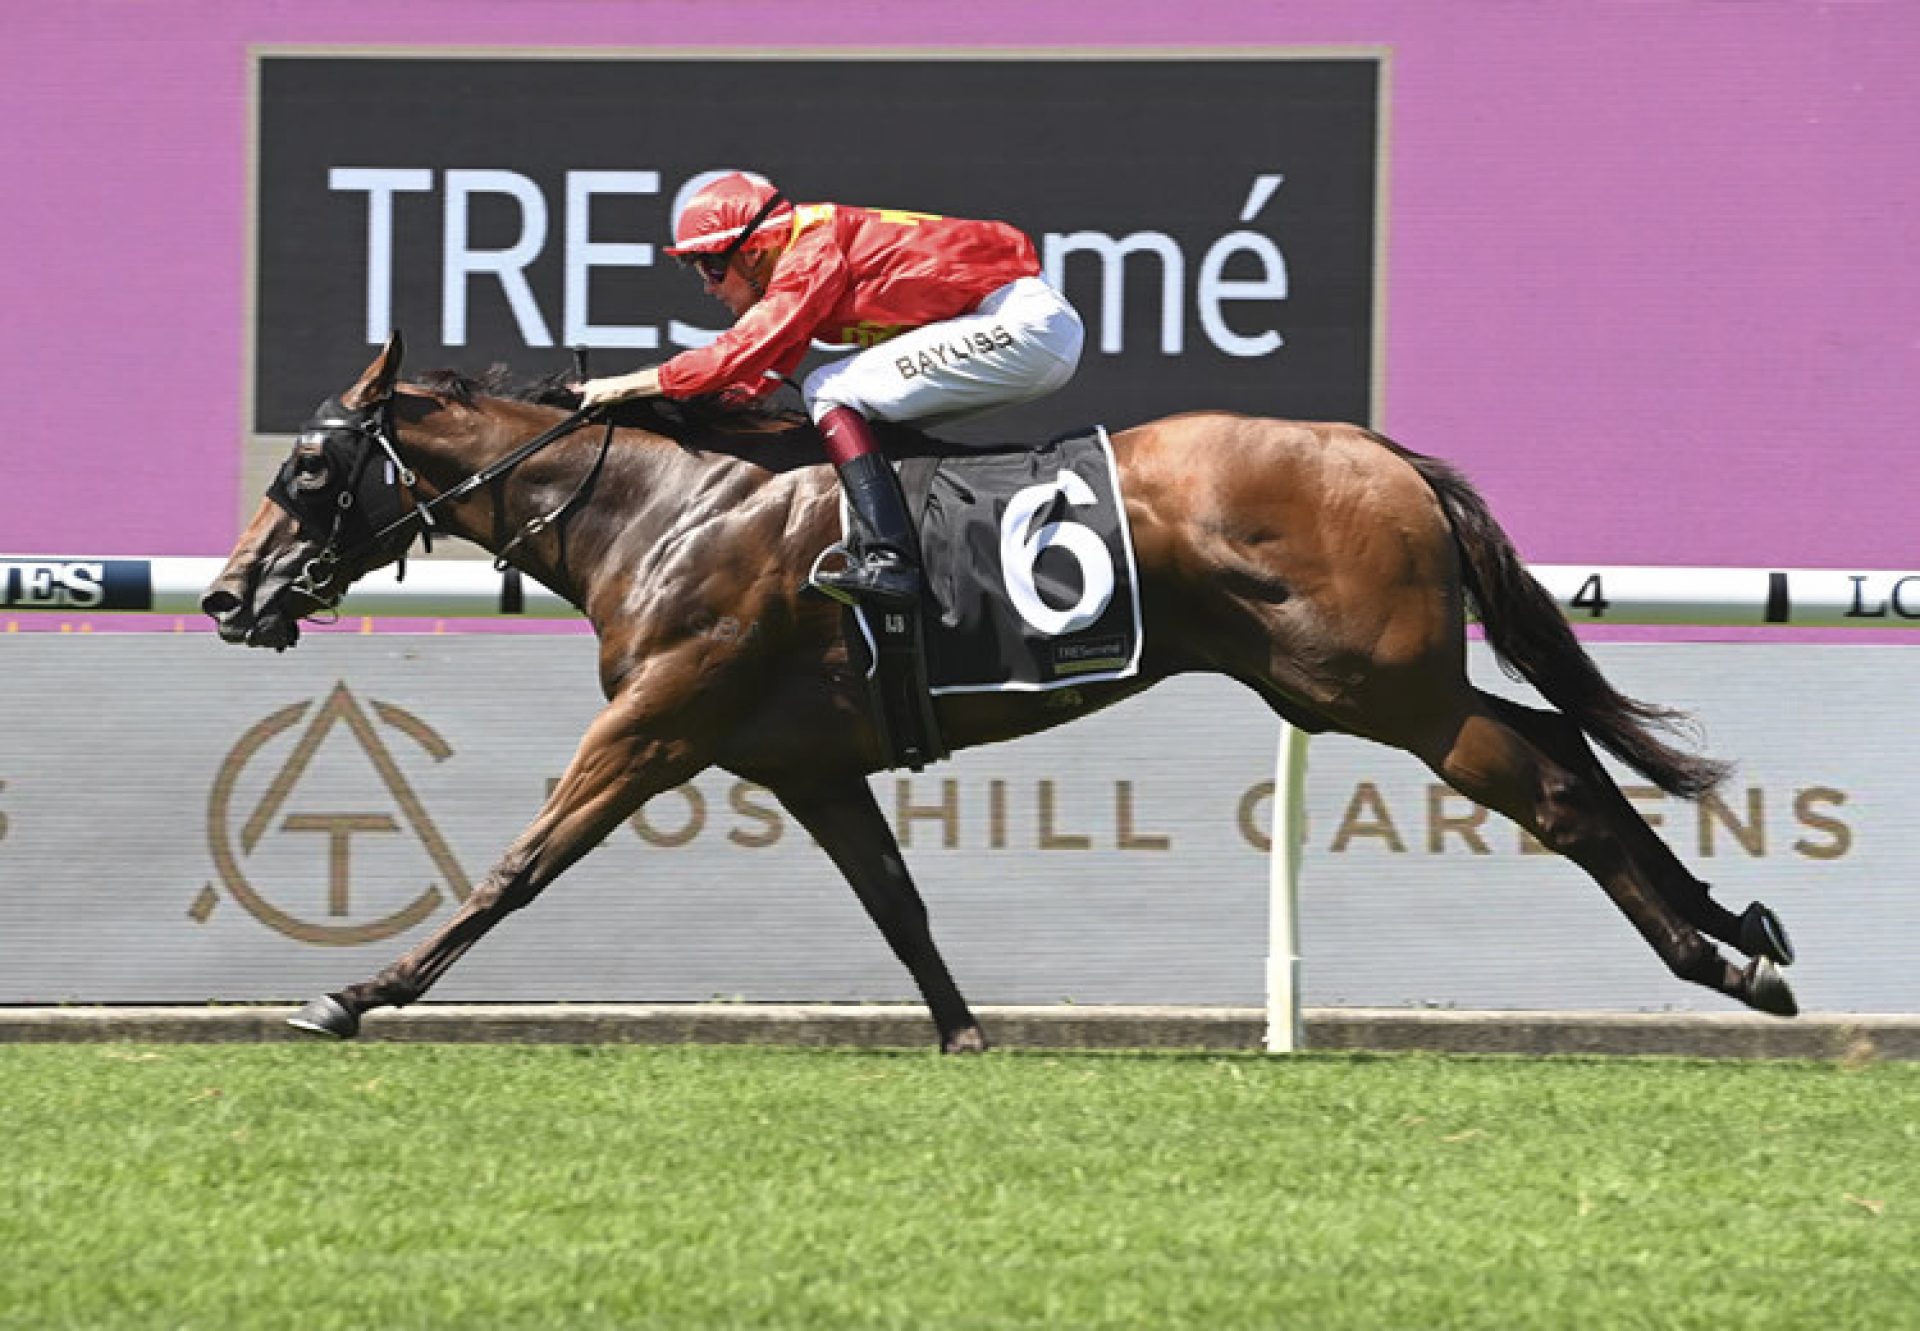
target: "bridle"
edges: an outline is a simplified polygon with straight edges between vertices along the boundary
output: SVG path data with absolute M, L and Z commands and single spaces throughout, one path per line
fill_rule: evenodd
M 332 587 L 340 568 L 377 553 L 399 563 L 399 578 L 404 580 L 406 559 L 416 537 L 431 554 L 435 509 L 456 501 L 501 478 L 540 451 L 603 415 L 603 407 L 580 408 L 510 453 L 439 494 L 423 501 L 415 490 L 417 475 L 399 455 L 391 430 L 392 393 L 368 407 L 348 408 L 339 397 L 331 398 L 301 426 L 293 451 L 268 488 L 267 496 L 292 517 L 303 534 L 322 543 L 320 551 L 304 563 L 291 588 L 315 603 L 317 611 L 334 611 L 348 587 Z M 609 420 L 593 465 L 565 501 L 551 511 L 528 520 L 496 555 L 495 567 L 504 570 L 515 547 L 569 514 L 589 494 L 607 458 L 615 428 Z M 330 462 L 329 475 L 345 474 L 345 484 L 299 489 L 299 448 L 317 444 Z M 371 465 L 383 454 L 384 467 Z

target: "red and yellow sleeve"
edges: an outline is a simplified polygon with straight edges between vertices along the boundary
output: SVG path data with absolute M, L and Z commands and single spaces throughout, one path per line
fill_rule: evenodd
M 659 380 L 664 396 L 675 399 L 698 397 L 733 386 L 755 394 L 767 391 L 766 372 L 790 373 L 804 357 L 812 338 L 837 305 L 850 281 L 849 265 L 827 227 L 800 237 L 777 265 L 764 297 L 708 346 L 680 353 L 660 366 Z

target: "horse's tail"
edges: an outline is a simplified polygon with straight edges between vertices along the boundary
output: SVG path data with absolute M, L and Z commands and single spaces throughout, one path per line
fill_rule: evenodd
M 1621 694 L 1606 679 L 1572 631 L 1552 596 L 1530 573 L 1480 495 L 1458 469 L 1380 439 L 1413 466 L 1437 495 L 1448 517 L 1463 558 L 1464 578 L 1489 642 L 1508 673 L 1527 682 L 1609 752 L 1671 794 L 1692 799 L 1709 792 L 1728 775 L 1731 765 L 1675 748 L 1653 733 L 1653 726 L 1677 731 L 1687 718 L 1683 712 L 1642 702 Z

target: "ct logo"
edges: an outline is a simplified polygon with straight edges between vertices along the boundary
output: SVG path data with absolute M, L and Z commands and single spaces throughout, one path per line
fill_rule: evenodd
M 305 701 L 274 712 L 245 732 L 228 756 L 215 779 L 208 807 L 208 841 L 221 884 L 235 901 L 273 930 L 302 942 L 324 945 L 353 945 L 376 941 L 407 930 L 433 914 L 441 899 L 440 887 L 429 886 L 411 902 L 377 919 L 353 921 L 350 850 L 355 835 L 399 832 L 402 825 L 386 812 L 302 810 L 281 815 L 326 738 L 342 725 L 370 761 L 403 818 L 457 902 L 466 898 L 471 886 L 364 709 L 342 682 L 336 684 L 269 782 L 256 807 L 246 814 L 235 844 L 232 803 L 243 772 L 269 743 L 298 724 L 312 705 Z M 326 921 L 306 920 L 273 904 L 243 871 L 242 860 L 256 851 L 268 831 L 324 835 L 327 851 Z M 373 702 L 374 716 L 418 745 L 437 763 L 451 756 L 452 750 L 433 730 L 411 714 L 389 704 Z M 188 914 L 204 923 L 220 900 L 211 882 L 202 889 Z

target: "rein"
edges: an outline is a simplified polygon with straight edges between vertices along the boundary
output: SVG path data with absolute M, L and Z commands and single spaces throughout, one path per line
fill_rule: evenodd
M 419 519 L 423 538 L 435 528 L 432 511 L 443 504 L 454 502 L 502 477 L 539 452 L 599 417 L 603 409 L 599 406 L 578 409 L 552 427 L 454 487 L 416 507 L 372 536 L 377 546 L 409 521 Z M 549 513 L 529 519 L 495 558 L 495 568 L 502 571 L 508 566 L 507 555 L 515 547 L 571 512 L 591 487 L 602 470 L 616 427 L 608 420 L 594 464 L 566 500 Z M 384 448 L 392 449 L 383 434 L 375 436 Z M 402 472 L 403 477 L 410 477 L 412 472 Z
M 568 497 L 549 513 L 529 519 L 496 555 L 492 565 L 496 571 L 504 572 L 511 567 L 510 554 L 523 542 L 568 516 L 591 490 L 599 477 L 610 449 L 615 427 L 610 419 L 605 421 L 605 429 L 593 464 Z M 578 410 L 560 425 L 568 433 L 594 418 L 601 409 L 597 407 Z M 466 492 L 493 478 L 484 471 L 429 504 L 437 503 L 454 494 Z M 553 441 L 544 437 L 522 447 L 528 454 Z M 520 450 L 501 467 L 501 475 L 520 459 Z

